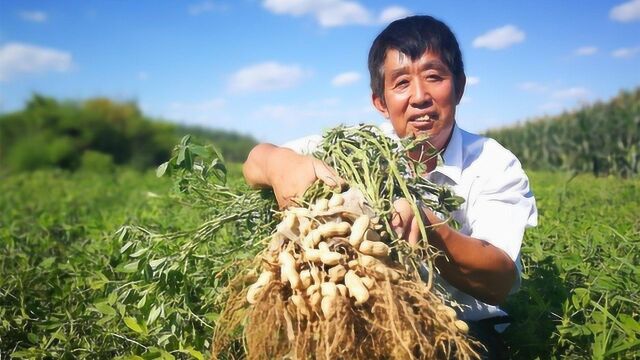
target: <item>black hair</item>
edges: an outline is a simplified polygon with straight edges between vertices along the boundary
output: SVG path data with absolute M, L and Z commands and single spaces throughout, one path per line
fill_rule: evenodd
M 408 56 L 414 61 L 421 57 L 427 50 L 438 54 L 454 76 L 456 83 L 456 92 L 461 91 L 457 87 L 464 74 L 464 67 L 460 48 L 454 34 L 446 24 L 430 16 L 422 15 L 416 15 L 393 21 L 376 37 L 370 49 L 368 59 L 368 65 L 370 76 L 370 84 L 373 94 L 384 100 L 384 74 L 383 67 L 387 50 L 394 49 Z

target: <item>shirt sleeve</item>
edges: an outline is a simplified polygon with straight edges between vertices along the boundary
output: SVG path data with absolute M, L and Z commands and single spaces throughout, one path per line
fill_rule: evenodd
M 294 151 L 299 154 L 308 155 L 313 153 L 318 147 L 322 140 L 322 136 L 318 135 L 310 135 L 287 142 L 279 146 L 290 149 Z
M 517 277 L 509 293 L 515 293 L 521 286 L 522 263 L 520 257 L 520 251 L 525 229 L 537 225 L 537 209 L 535 199 L 530 189 L 528 178 L 522 169 L 518 160 L 513 156 L 512 160 L 508 161 L 508 165 L 501 171 L 497 169 L 492 177 L 488 179 L 474 203 L 474 218 L 470 219 L 471 231 L 470 236 L 486 241 L 506 252 L 516 265 Z
M 470 219 L 471 231 L 470 236 L 479 239 L 484 240 L 505 251 L 512 260 L 516 261 L 519 255 L 525 228 L 535 226 L 537 222 L 537 210 L 535 200 L 529 186 L 529 181 L 518 160 L 514 156 L 501 171 L 496 171 L 485 183 L 474 203 L 474 218 Z

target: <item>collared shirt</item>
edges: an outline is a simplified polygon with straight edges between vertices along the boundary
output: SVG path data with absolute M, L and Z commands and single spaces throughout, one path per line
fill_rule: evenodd
M 460 225 L 459 231 L 463 234 L 488 242 L 505 252 L 514 262 L 518 270 L 518 277 L 510 293 L 516 292 L 519 287 L 521 270 L 520 251 L 525 228 L 535 226 L 537 222 L 537 210 L 535 200 L 529 186 L 529 181 L 518 160 L 511 152 L 492 139 L 470 133 L 459 128 L 456 123 L 448 144 L 442 155 L 442 161 L 427 177 L 435 183 L 449 186 L 455 194 L 464 198 L 466 202 L 451 215 Z M 477 320 L 507 314 L 498 307 L 484 303 L 459 290 L 436 275 L 436 281 L 462 308 L 460 318 L 464 320 Z M 314 135 L 293 141 L 283 145 L 297 152 L 309 154 L 315 150 L 321 140 L 320 136 Z M 379 127 L 388 135 L 396 137 L 390 124 L 386 122 Z

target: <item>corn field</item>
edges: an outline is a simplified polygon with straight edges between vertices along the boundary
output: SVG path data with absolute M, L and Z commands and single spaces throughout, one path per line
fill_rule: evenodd
M 537 119 L 518 126 L 488 131 L 486 135 L 495 139 L 515 154 L 526 168 L 545 170 L 561 169 L 578 172 L 588 172 L 598 175 L 614 174 L 626 177 L 637 175 L 640 170 L 640 87 L 632 91 L 622 92 L 609 102 L 595 104 L 574 112 L 565 113 L 556 117 Z

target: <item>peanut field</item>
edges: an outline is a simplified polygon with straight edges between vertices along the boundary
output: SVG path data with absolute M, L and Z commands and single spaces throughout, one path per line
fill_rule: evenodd
M 205 241 L 196 241 L 182 231 L 196 228 L 216 214 L 225 213 L 225 206 L 205 207 L 203 203 L 183 195 L 186 183 L 119 167 L 115 172 L 70 172 L 58 170 L 42 170 L 0 178 L 0 358 L 45 358 L 200 359 L 209 358 L 213 328 L 220 314 L 219 293 L 229 278 L 231 265 L 240 259 L 254 256 L 259 249 L 249 240 L 253 234 L 241 233 L 234 227 L 222 227 Z M 506 331 L 513 358 L 634 359 L 640 352 L 640 183 L 639 178 L 598 177 L 557 172 L 533 172 L 529 174 L 540 212 L 539 227 L 527 231 L 522 252 L 525 273 L 521 290 L 510 297 L 505 306 L 516 321 Z M 238 165 L 231 164 L 226 180 L 233 189 L 244 189 Z

